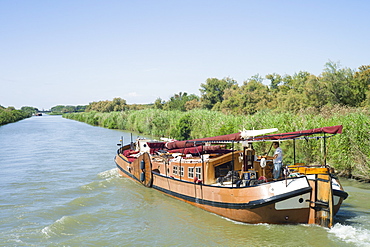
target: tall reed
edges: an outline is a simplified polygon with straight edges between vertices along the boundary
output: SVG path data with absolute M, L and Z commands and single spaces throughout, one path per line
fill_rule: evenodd
M 64 117 L 108 128 L 128 130 L 152 136 L 174 138 L 179 140 L 184 139 L 191 139 L 235 133 L 244 129 L 278 128 L 280 133 L 337 125 L 343 125 L 343 134 L 328 138 L 326 145 L 328 152 L 327 163 L 337 169 L 343 176 L 355 176 L 359 178 L 370 179 L 370 118 L 368 110 L 340 107 L 328 107 L 320 110 L 310 109 L 296 113 L 289 112 L 277 113 L 269 110 L 258 112 L 253 115 L 227 115 L 220 112 L 201 109 L 196 109 L 187 112 L 152 109 L 133 111 L 102 113 L 94 112 L 73 113 L 64 115 Z M 323 163 L 324 144 L 322 140 L 296 142 L 296 162 L 303 162 L 310 163 L 314 162 Z M 282 142 L 285 163 L 293 163 L 293 141 Z M 267 152 L 270 148 L 270 143 L 255 143 L 256 150 L 262 153 Z

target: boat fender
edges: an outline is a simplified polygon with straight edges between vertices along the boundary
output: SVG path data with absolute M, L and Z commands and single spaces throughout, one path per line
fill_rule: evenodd
M 140 175 L 140 180 L 141 182 L 145 181 L 145 174 L 143 171 Z
M 143 160 L 141 160 L 140 165 L 140 169 L 143 170 L 145 169 L 145 161 Z
M 260 184 L 261 183 L 267 182 L 267 178 L 265 176 L 261 176 L 261 178 L 260 176 L 258 180 Z
M 260 162 L 260 164 L 261 168 L 265 168 L 266 166 L 266 159 L 264 158 L 262 158 Z

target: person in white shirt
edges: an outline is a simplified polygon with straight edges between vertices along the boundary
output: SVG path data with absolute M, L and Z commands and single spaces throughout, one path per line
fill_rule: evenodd
M 273 158 L 273 162 L 274 166 L 273 171 L 273 177 L 274 179 L 278 179 L 280 176 L 280 174 L 282 166 L 283 152 L 281 148 L 279 146 L 279 142 L 273 142 L 273 147 L 276 149 Z

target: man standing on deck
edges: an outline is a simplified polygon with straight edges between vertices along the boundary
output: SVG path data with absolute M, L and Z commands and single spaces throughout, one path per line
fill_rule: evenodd
M 280 174 L 282 166 L 283 152 L 281 148 L 279 146 L 279 142 L 273 142 L 273 145 L 276 150 L 275 151 L 273 158 L 273 162 L 274 166 L 273 171 L 273 177 L 274 179 L 278 179 L 280 176 Z

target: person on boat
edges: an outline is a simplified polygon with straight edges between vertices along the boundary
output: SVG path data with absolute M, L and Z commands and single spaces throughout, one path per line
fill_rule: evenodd
M 281 148 L 279 146 L 279 142 L 273 142 L 273 147 L 276 149 L 273 158 L 273 162 L 274 166 L 273 171 L 273 177 L 274 179 L 278 179 L 280 177 L 281 167 L 282 169 L 283 152 Z

